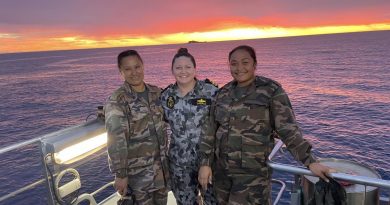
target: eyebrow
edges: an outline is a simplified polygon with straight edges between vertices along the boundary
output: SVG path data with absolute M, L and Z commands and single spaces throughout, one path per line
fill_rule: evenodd
M 250 58 L 242 58 L 244 59 L 240 59 L 243 60 L 250 60 Z M 237 61 L 239 60 L 233 59 L 229 60 L 232 61 Z

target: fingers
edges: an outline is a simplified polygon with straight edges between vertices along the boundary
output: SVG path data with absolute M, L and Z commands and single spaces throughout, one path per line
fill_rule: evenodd
M 324 181 L 329 182 L 329 180 L 326 175 L 326 172 L 321 172 L 317 174 L 319 175 L 318 176 L 324 180 Z
M 211 182 L 211 177 L 212 173 L 211 172 L 211 168 L 207 166 L 202 166 L 199 170 L 198 181 L 200 185 L 201 185 L 203 190 L 207 190 L 207 184 Z
M 336 169 L 330 168 L 329 167 L 327 174 L 330 178 L 331 177 L 331 173 L 335 173 L 338 171 Z
M 123 186 L 123 185 L 119 183 L 115 183 L 114 186 L 115 190 L 122 196 L 124 196 L 127 192 L 127 186 Z
M 198 180 L 200 184 L 201 185 L 203 190 L 207 190 L 207 185 L 209 180 L 207 179 L 210 177 L 198 177 Z
M 120 195 L 125 196 L 127 193 L 127 186 L 125 186 L 123 190 L 123 193 Z
M 120 187 L 116 187 L 115 189 L 116 189 L 119 194 L 119 195 L 123 196 L 124 194 L 124 189 Z
M 329 179 L 326 177 L 330 175 L 329 174 L 328 171 L 329 173 L 330 168 L 326 166 L 324 166 L 319 163 L 313 162 L 315 163 L 310 164 L 309 166 L 310 172 L 311 170 L 313 174 L 319 177 L 324 180 L 324 181 L 329 182 Z

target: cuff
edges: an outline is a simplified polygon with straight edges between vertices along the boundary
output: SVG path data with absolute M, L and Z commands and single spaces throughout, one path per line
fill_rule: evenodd
M 311 163 L 314 163 L 318 161 L 314 158 L 314 156 L 313 155 L 309 155 L 307 159 L 302 163 L 308 168 Z
M 120 178 L 124 178 L 128 176 L 127 171 L 127 169 L 120 169 L 115 172 L 115 177 Z
M 199 160 L 199 167 L 204 166 L 211 166 L 210 160 L 207 156 L 203 155 L 202 154 Z

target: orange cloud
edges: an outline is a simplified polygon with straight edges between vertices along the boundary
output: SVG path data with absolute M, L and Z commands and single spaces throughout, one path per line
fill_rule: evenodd
M 329 0 L 325 1 L 316 1 L 298 0 L 282 2 L 267 0 L 257 0 L 235 1 L 217 0 L 179 1 L 175 0 L 159 1 L 148 0 L 148 5 L 143 1 L 124 1 L 119 4 L 103 0 L 97 0 L 93 3 L 86 1 L 64 1 L 58 2 L 38 0 L 33 0 L 22 7 L 15 1 L 8 1 L 0 3 L 0 53 L 9 52 L 87 48 L 140 45 L 151 45 L 173 43 L 183 43 L 190 40 L 207 41 L 236 40 L 240 39 L 273 37 L 361 31 L 384 30 L 390 30 L 390 4 L 388 0 L 378 0 L 368 1 L 364 0 L 344 1 Z M 42 7 L 44 1 L 45 8 Z
M 13 52 L 30 51 L 53 50 L 112 47 L 129 46 L 154 45 L 162 44 L 185 43 L 191 40 L 206 41 L 220 41 L 245 39 L 264 38 L 290 36 L 309 35 L 332 33 L 354 32 L 361 31 L 390 30 L 390 23 L 384 24 L 357 25 L 343 26 L 302 27 L 287 28 L 279 27 L 247 26 L 246 23 L 243 27 L 238 23 L 230 22 L 220 27 L 227 27 L 223 29 L 198 32 L 181 32 L 156 35 L 126 35 L 100 36 L 88 36 L 80 34 L 57 36 L 46 36 L 36 37 L 35 35 L 29 36 L 21 36 L 9 34 L 0 34 L 0 52 Z M 230 26 L 237 26 L 235 27 L 228 27 Z

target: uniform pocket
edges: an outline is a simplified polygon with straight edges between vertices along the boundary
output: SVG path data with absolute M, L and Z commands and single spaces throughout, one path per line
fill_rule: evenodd
M 268 102 L 253 100 L 246 100 L 244 103 L 247 109 L 246 118 L 250 121 L 254 122 L 261 121 L 269 121 L 270 116 L 269 111 L 269 107 Z
M 256 137 L 248 136 L 244 136 L 242 137 L 241 158 L 242 167 L 245 168 L 250 168 L 257 169 L 266 167 L 266 156 L 268 151 L 269 141 L 269 137 L 265 136 L 257 135 Z

